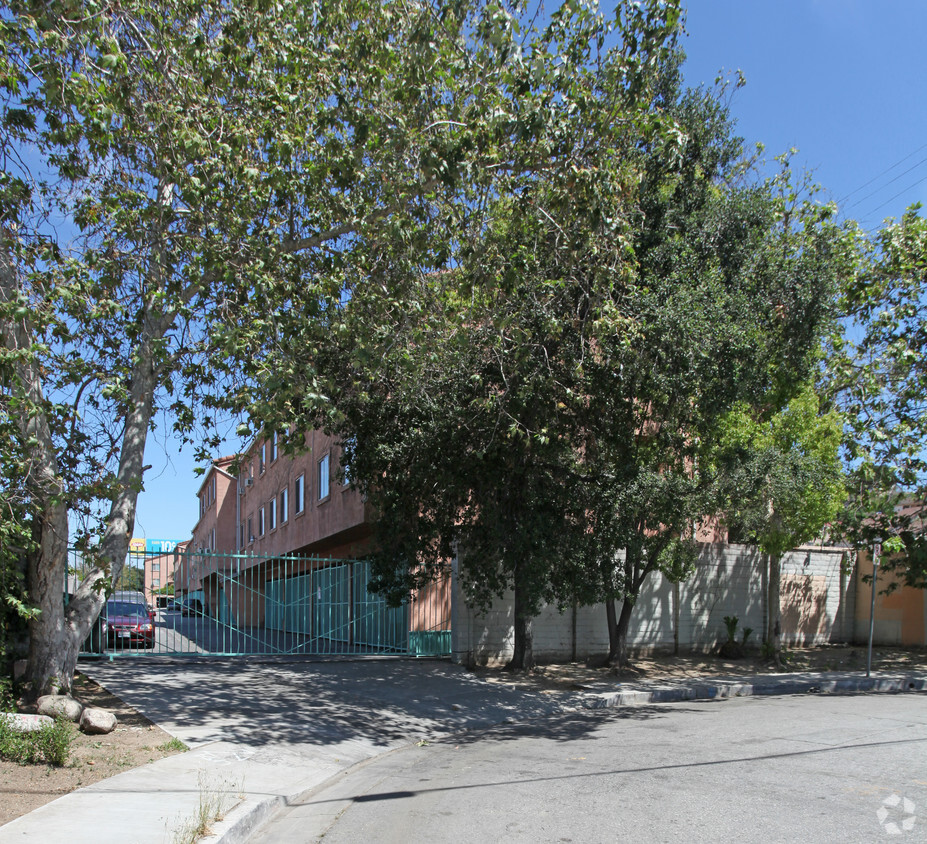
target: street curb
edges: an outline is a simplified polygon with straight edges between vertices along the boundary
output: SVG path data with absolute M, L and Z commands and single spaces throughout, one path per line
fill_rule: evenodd
M 211 836 L 215 837 L 217 844 L 244 844 L 266 823 L 285 809 L 287 805 L 299 799 L 301 794 L 284 796 L 275 796 L 253 801 L 245 800 L 243 805 L 239 805 L 226 815 L 223 821 L 211 824 Z
M 824 675 L 807 675 L 802 677 L 776 678 L 749 678 L 752 682 L 740 680 L 690 683 L 671 687 L 623 690 L 612 693 L 587 693 L 578 703 L 577 709 L 600 709 L 697 700 L 714 700 L 763 695 L 828 694 L 870 692 L 877 693 L 927 692 L 927 675 L 908 675 L 888 677 L 845 677 L 831 678 Z M 355 763 L 320 782 L 291 794 L 246 801 L 231 811 L 222 822 L 212 827 L 217 844 L 246 844 L 262 826 L 286 807 L 328 787 L 345 776 L 351 771 L 364 766 L 383 755 L 403 748 L 399 747 L 387 748 Z M 512 723 L 514 719 L 506 718 L 502 723 Z M 487 729 L 496 725 L 486 724 Z
M 823 694 L 864 692 L 879 693 L 921 692 L 927 690 L 927 677 L 919 675 L 906 675 L 897 677 L 870 677 L 830 679 L 823 677 L 812 677 L 754 682 L 740 682 L 692 683 L 687 685 L 647 690 L 635 689 L 589 695 L 583 703 L 584 708 L 596 709 L 698 700 L 707 700 L 764 695 Z

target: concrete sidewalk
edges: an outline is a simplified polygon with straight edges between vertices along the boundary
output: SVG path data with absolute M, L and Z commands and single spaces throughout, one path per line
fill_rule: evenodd
M 189 752 L 169 757 L 68 794 L 0 828 L 0 842 L 64 840 L 78 844 L 161 844 L 178 840 L 181 830 L 192 823 L 202 802 L 222 797 L 231 808 L 212 828 L 215 836 L 207 841 L 242 842 L 277 809 L 315 789 L 352 766 L 396 748 L 449 733 L 605 707 L 765 694 L 878 691 L 922 691 L 927 689 L 927 675 L 874 675 L 871 679 L 848 673 L 769 675 L 645 683 L 604 683 L 570 692 L 530 692 L 480 680 L 456 665 L 428 660 L 369 660 L 326 662 L 155 661 L 145 660 L 81 664 L 81 670 L 191 748 Z

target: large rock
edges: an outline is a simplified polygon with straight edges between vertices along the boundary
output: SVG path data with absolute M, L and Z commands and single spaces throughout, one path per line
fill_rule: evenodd
M 54 724 L 54 719 L 44 715 L 40 715 L 13 713 L 0 713 L 0 718 L 4 718 L 14 731 L 21 732 L 30 732 L 39 730 L 44 726 Z
M 87 734 L 105 734 L 111 732 L 115 729 L 117 722 L 115 715 L 103 709 L 89 708 L 84 709 L 80 719 L 80 729 Z
M 48 716 L 52 718 L 63 717 L 75 723 L 80 720 L 84 707 L 70 695 L 46 695 L 39 698 L 37 702 L 37 709 L 39 714 Z

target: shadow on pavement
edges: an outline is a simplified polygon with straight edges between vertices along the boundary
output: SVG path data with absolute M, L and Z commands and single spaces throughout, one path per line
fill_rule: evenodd
M 572 692 L 554 695 L 505 688 L 480 681 L 458 666 L 434 660 L 372 660 L 317 662 L 176 661 L 154 662 L 143 661 L 81 664 L 80 669 L 170 733 L 191 745 L 224 740 L 240 746 L 295 745 L 330 745 L 337 742 L 364 741 L 383 748 L 400 741 L 497 724 L 508 719 L 519 721 L 561 714 L 579 700 Z M 563 714 L 546 728 L 576 731 L 594 728 L 595 720 L 585 716 L 570 726 L 571 718 Z M 630 717 L 648 717 L 644 711 L 636 710 Z

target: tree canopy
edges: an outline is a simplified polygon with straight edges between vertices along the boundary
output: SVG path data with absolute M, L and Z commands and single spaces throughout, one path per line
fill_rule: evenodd
M 28 570 L 30 600 L 41 610 L 31 622 L 30 672 L 35 692 L 69 687 L 77 649 L 103 603 L 102 588 L 123 566 L 144 474 L 145 439 L 163 410 L 183 435 L 214 420 L 216 410 L 243 380 L 260 373 L 252 356 L 254 343 L 275 336 L 274 316 L 297 310 L 305 322 L 325 322 L 324 305 L 342 295 L 349 253 L 397 239 L 411 249 L 419 265 L 427 265 L 428 195 L 454 191 L 475 166 L 471 157 L 495 129 L 486 105 L 496 80 L 481 67 L 482 53 L 516 48 L 510 11 L 497 5 L 376 3 L 150 2 L 131 0 L 123 3 L 9 2 L 1 15 L 4 101 L 0 122 L 5 159 L 0 257 L 0 312 L 4 341 L 2 393 L 4 459 L 23 458 L 23 501 L 35 539 Z M 64 610 L 61 599 L 67 545 L 76 539 L 98 567 Z M 310 386 L 299 398 L 300 409 L 323 415 L 326 398 Z M 78 512 L 89 517 L 85 532 L 71 537 L 68 522 Z M 468 132 L 453 132 L 456 117 Z
M 890 589 L 902 584 L 927 588 L 927 566 L 924 510 L 927 499 L 927 341 L 927 304 L 924 297 L 927 280 L 927 223 L 913 207 L 898 221 L 889 222 L 873 239 L 856 230 L 853 259 L 840 303 L 844 319 L 831 344 L 823 384 L 845 417 L 844 458 L 848 473 L 848 504 L 840 519 L 842 530 L 855 545 L 871 548 L 875 539 L 881 539 L 887 552 L 882 563 L 900 576 L 887 584 Z
M 260 408 L 287 397 L 284 420 L 320 421 L 298 411 L 299 398 L 321 384 L 335 411 L 326 424 L 343 439 L 351 478 L 378 512 L 377 587 L 399 599 L 457 553 L 468 598 L 482 607 L 509 588 L 515 589 L 515 666 L 530 663 L 530 620 L 541 604 L 622 598 L 629 613 L 645 577 L 658 568 L 679 577 L 692 553 L 684 541 L 698 517 L 717 508 L 717 495 L 698 463 L 722 416 L 737 399 L 772 406 L 787 400 L 814 368 L 816 346 L 830 313 L 834 278 L 828 264 L 835 235 L 828 208 L 797 200 L 786 176 L 766 183 L 751 173 L 718 92 L 681 90 L 673 38 L 676 21 L 652 8 L 648 17 L 618 18 L 615 48 L 604 47 L 607 26 L 588 18 L 570 43 L 562 38 L 562 17 L 532 33 L 523 52 L 504 50 L 492 113 L 499 124 L 481 143 L 482 168 L 466 181 L 465 197 L 440 196 L 427 223 L 368 251 L 353 251 L 341 294 L 320 324 L 335 343 L 311 337 L 296 313 L 276 346 L 254 357 L 275 373 Z M 558 56 L 549 76 L 537 74 L 538 54 Z M 413 244 L 427 235 L 433 261 L 427 264 Z

